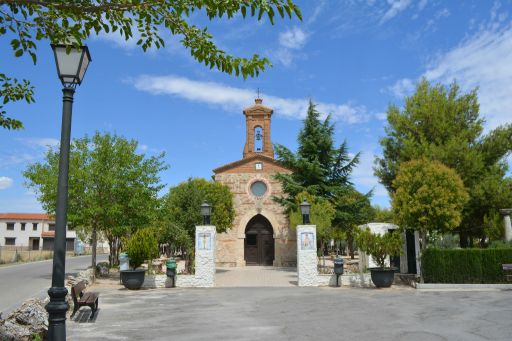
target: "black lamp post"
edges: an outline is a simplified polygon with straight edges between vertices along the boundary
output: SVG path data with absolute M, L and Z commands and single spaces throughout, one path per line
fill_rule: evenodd
M 201 214 L 203 218 L 203 225 L 210 225 L 210 221 L 212 206 L 205 202 L 201 205 Z
M 81 84 L 83 78 L 91 59 L 87 46 L 73 47 L 68 51 L 69 46 L 58 44 L 52 44 L 57 67 L 58 75 L 63 85 L 63 108 L 60 147 L 59 169 L 56 210 L 56 218 L 52 278 L 52 286 L 48 291 L 51 300 L 46 306 L 49 316 L 48 338 L 52 341 L 66 340 L 66 329 L 65 324 L 68 305 L 66 301 L 67 290 L 64 285 L 65 277 L 66 226 L 67 222 L 68 182 L 71 123 L 73 96 L 77 85 Z
M 310 209 L 311 205 L 305 200 L 300 204 L 301 214 L 302 212 L 303 224 L 305 224 L 305 225 L 310 223 Z

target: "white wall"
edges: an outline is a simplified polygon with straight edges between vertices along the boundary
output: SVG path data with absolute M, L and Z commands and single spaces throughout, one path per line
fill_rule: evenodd
M 43 231 L 49 231 L 49 224 L 54 223 L 53 221 L 40 221 L 18 220 L 12 220 L 2 219 L 0 222 L 0 246 L 5 246 L 5 238 L 16 238 L 15 242 L 15 246 L 21 246 L 26 247 L 31 246 L 30 241 L 31 238 L 40 238 L 39 247 L 42 248 L 42 240 L 41 235 Z M 76 231 L 67 231 L 66 238 L 76 238 Z M 14 231 L 7 230 L 7 223 L 11 223 L 14 222 Z M 25 229 L 23 232 L 21 229 L 21 224 L 25 222 Z M 36 225 L 36 230 L 32 229 Z

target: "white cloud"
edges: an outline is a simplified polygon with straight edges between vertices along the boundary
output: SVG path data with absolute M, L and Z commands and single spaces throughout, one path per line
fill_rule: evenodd
M 13 179 L 8 177 L 2 176 L 0 176 L 0 190 L 6 189 L 12 186 L 13 184 Z
M 411 1 L 409 0 L 388 0 L 388 5 L 389 3 L 390 7 L 383 16 L 380 21 L 380 25 L 390 20 L 403 11 L 410 5 Z
M 375 155 L 373 152 L 372 148 L 364 148 L 364 150 L 360 156 L 360 161 L 357 167 L 353 169 L 352 176 L 352 181 L 361 192 L 366 192 L 372 189 L 374 190 L 373 194 L 377 197 L 381 197 L 384 199 L 389 199 L 388 193 L 384 186 L 379 183 L 377 177 L 373 173 L 373 167 Z
M 138 47 L 137 42 L 140 38 L 140 34 L 135 26 L 132 30 L 133 35 L 130 39 L 125 39 L 125 37 L 121 35 L 119 31 L 107 33 L 103 31 L 98 34 L 94 39 L 102 40 L 109 43 L 113 43 L 117 47 L 124 48 L 122 49 L 130 50 L 134 49 Z
M 423 10 L 426 6 L 428 2 L 428 0 L 420 0 L 418 4 L 418 9 L 419 11 Z
M 59 140 L 54 138 L 19 138 L 16 140 L 23 142 L 28 145 L 34 147 L 41 147 L 45 148 L 50 147 L 55 147 L 59 145 Z
M 461 44 L 438 57 L 427 69 L 424 75 L 428 80 L 450 84 L 455 78 L 465 92 L 478 86 L 478 94 L 481 107 L 480 111 L 486 118 L 490 128 L 508 122 L 512 122 L 512 98 L 510 91 L 512 84 L 512 24 L 502 26 L 495 23 L 482 29 L 474 35 L 465 40 Z
M 302 48 L 305 44 L 307 40 L 308 36 L 303 30 L 297 27 L 293 27 L 293 28 L 279 34 L 279 41 L 280 45 L 286 48 L 291 49 L 298 49 Z
M 397 81 L 391 86 L 387 88 L 387 91 L 394 95 L 396 97 L 402 99 L 406 96 L 409 96 L 414 91 L 415 87 L 414 81 L 410 79 L 406 78 Z
M 305 56 L 298 51 L 303 48 L 306 43 L 308 39 L 308 34 L 301 29 L 297 27 L 293 27 L 293 28 L 279 34 L 279 43 L 280 47 L 273 53 L 281 64 L 287 67 L 293 64 L 293 60 L 299 56 Z
M 375 116 L 378 120 L 382 120 L 383 121 L 387 120 L 387 113 L 385 112 L 378 112 L 380 113 L 376 113 Z
M 144 75 L 128 81 L 137 89 L 156 95 L 162 94 L 180 97 L 191 101 L 222 106 L 224 110 L 232 112 L 238 112 L 252 103 L 254 99 L 254 91 L 241 88 L 237 88 L 214 82 L 207 82 L 191 80 L 187 78 L 174 76 L 152 76 Z M 318 110 L 323 113 L 332 115 L 333 119 L 351 124 L 359 123 L 368 121 L 370 116 L 364 106 L 353 105 L 349 103 L 342 104 L 326 103 L 319 102 L 317 106 Z M 276 115 L 284 117 L 300 119 L 305 117 L 308 104 L 308 99 L 296 99 L 284 98 L 268 95 L 261 95 L 264 99 L 264 104 L 273 108 Z

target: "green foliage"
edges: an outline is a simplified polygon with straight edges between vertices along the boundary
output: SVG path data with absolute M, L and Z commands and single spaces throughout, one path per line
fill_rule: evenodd
M 273 199 L 288 209 L 296 209 L 296 198 L 299 193 L 307 192 L 318 197 L 329 199 L 333 198 L 338 192 L 351 185 L 349 177 L 353 169 L 359 161 L 359 154 L 350 159 L 346 142 L 335 148 L 333 139 L 334 125 L 330 121 L 330 115 L 324 121 L 320 121 L 320 115 L 314 104 L 310 101 L 306 118 L 303 127 L 299 133 L 298 140 L 299 146 L 296 154 L 284 146 L 277 144 L 275 150 L 278 160 L 286 167 L 294 172 L 290 174 L 276 174 L 275 177 L 282 185 L 285 196 Z
M 503 218 L 497 209 L 491 209 L 484 215 L 483 222 L 483 229 L 486 236 L 488 236 L 491 241 L 500 241 L 504 238 Z
M 461 223 L 461 212 L 468 199 L 468 195 L 462 181 L 455 171 L 437 161 L 413 160 L 402 164 L 393 184 L 397 191 L 392 194 L 392 205 L 396 223 L 403 228 L 414 228 L 422 232 L 437 231 L 444 232 L 452 230 Z
M 383 157 L 376 159 L 375 173 L 382 183 L 392 194 L 396 189 L 394 182 L 401 164 L 410 160 L 421 159 L 437 160 L 456 171 L 461 178 L 470 195 L 470 200 L 465 204 L 459 232 L 479 237 L 484 241 L 483 220 L 490 210 L 512 206 L 512 180 L 506 177 L 507 165 L 505 158 L 512 150 L 512 124 L 498 127 L 485 135 L 483 133 L 483 120 L 479 114 L 479 107 L 476 89 L 464 94 L 460 92 L 459 86 L 454 82 L 447 88 L 440 84 L 432 85 L 424 79 L 419 82 L 413 95 L 405 99 L 405 106 L 401 109 L 394 105 L 390 105 L 387 112 L 388 120 L 386 135 L 380 142 L 383 148 Z M 465 245 L 467 238 L 461 238 L 461 244 Z
M 502 264 L 507 264 L 512 263 L 512 248 L 480 249 L 468 249 L 442 250 L 430 248 L 423 253 L 421 260 L 423 276 L 426 283 L 505 283 L 504 274 L 502 268 Z
M 205 201 L 212 205 L 212 210 L 211 223 L 216 226 L 217 232 L 221 233 L 227 231 L 231 226 L 233 222 L 235 214 L 232 194 L 228 187 L 218 182 L 208 181 L 204 179 L 194 178 L 196 179 L 189 179 L 170 189 L 168 194 L 163 199 L 164 202 L 162 212 L 165 227 L 165 231 L 162 242 L 166 242 L 192 250 L 194 245 L 195 225 L 202 225 L 202 217 L 200 213 L 200 205 Z
M 298 194 L 296 201 L 297 209 L 290 211 L 289 217 L 292 228 L 296 227 L 298 225 L 302 225 L 302 216 L 300 208 L 298 205 L 305 200 L 311 204 L 310 213 L 310 219 L 312 223 L 316 225 L 317 231 L 317 238 L 319 240 L 332 238 L 335 232 L 331 224 L 335 214 L 334 206 L 326 199 L 316 197 L 306 192 L 303 192 Z
M 497 240 L 489 243 L 489 248 L 512 248 L 512 241 L 509 241 Z
M 154 157 L 147 157 L 136 152 L 138 143 L 133 140 L 128 140 L 120 136 L 96 132 L 92 138 L 87 136 L 72 141 L 70 156 L 68 196 L 68 224 L 78 230 L 81 234 L 90 235 L 93 229 L 101 231 L 109 240 L 111 247 L 111 257 L 116 253 L 114 246 L 119 238 L 128 234 L 131 230 L 146 226 L 154 219 L 159 205 L 158 192 L 163 186 L 160 182 L 159 172 L 167 168 L 162 161 L 164 154 Z M 29 165 L 25 171 L 26 186 L 35 190 L 38 198 L 46 212 L 53 215 L 55 211 L 59 160 L 59 150 L 51 147 L 46 154 L 44 161 Z
M 373 205 L 374 214 L 374 218 L 373 218 L 375 222 L 381 222 L 392 223 L 393 221 L 393 213 L 392 209 L 388 208 L 384 208 L 377 205 L 375 205 L 374 207 Z
M 12 51 L 16 58 L 28 54 L 35 65 L 37 58 L 37 43 L 42 40 L 78 46 L 93 35 L 104 34 L 118 34 L 127 40 L 139 38 L 136 43 L 145 51 L 151 48 L 161 48 L 165 46 L 164 35 L 181 36 L 180 44 L 188 50 L 193 58 L 211 69 L 215 68 L 224 73 L 240 75 L 244 78 L 256 76 L 272 63 L 256 54 L 248 58 L 232 56 L 217 46 L 207 28 L 198 27 L 191 23 L 198 13 L 205 14 L 210 20 L 227 18 L 232 19 L 240 15 L 244 18 L 249 16 L 261 21 L 264 15 L 273 24 L 276 17 L 302 18 L 300 10 L 291 0 L 234 0 L 214 1 L 204 0 L 186 1 L 164 0 L 157 1 L 125 0 L 98 1 L 90 0 L 64 1 L 34 1 L 13 0 L 0 2 L 0 37 L 5 36 L 9 39 Z M 6 117 L 0 106 L 0 126 L 15 129 L 20 128 L 20 122 Z M 32 101 L 32 88 L 26 80 L 20 96 Z M 17 80 L 8 83 L 0 77 L 0 97 L 4 97 L 5 84 L 11 88 L 16 88 Z
M 8 117 L 4 107 L 7 103 L 20 101 L 24 100 L 28 103 L 32 103 L 35 101 L 33 95 L 33 89 L 28 80 L 23 80 L 21 84 L 17 79 L 8 78 L 4 73 L 0 73 L 0 127 L 14 130 L 23 128 L 23 125 L 21 121 Z
M 400 255 L 403 245 L 402 237 L 400 233 L 386 233 L 382 235 L 372 233 L 369 228 L 358 230 L 355 234 L 356 241 L 359 249 L 367 254 L 371 255 L 376 264 L 381 268 L 385 268 L 385 261 L 388 256 L 395 256 Z
M 442 233 L 435 231 L 431 231 L 428 236 L 428 246 L 432 248 L 445 249 L 454 249 L 459 247 L 459 238 L 457 234 L 449 233 Z
M 371 193 L 363 195 L 355 190 L 349 180 L 350 174 L 359 161 L 359 154 L 350 158 L 346 142 L 342 143 L 339 147 L 335 147 L 335 143 L 333 138 L 334 128 L 329 115 L 324 121 L 320 120 L 320 115 L 314 104 L 310 101 L 306 118 L 298 136 L 299 147 L 296 153 L 281 145 L 276 145 L 275 149 L 278 160 L 286 167 L 292 170 L 291 174 L 276 174 L 275 178 L 281 183 L 285 196 L 272 198 L 286 208 L 290 214 L 292 226 L 301 221 L 300 217 L 295 218 L 299 213 L 298 205 L 304 196 L 317 203 L 312 207 L 312 211 L 319 212 L 311 215 L 311 222 L 317 225 L 319 236 L 318 240 L 351 236 L 351 230 L 356 224 L 367 222 L 371 216 L 369 200 Z M 334 209 L 334 216 L 330 217 L 332 209 Z
M 128 240 L 126 244 L 125 249 L 129 257 L 130 261 L 130 265 L 135 269 L 141 266 L 146 260 L 150 262 L 154 258 L 158 257 L 158 240 L 155 234 L 155 231 L 151 228 L 144 228 L 136 231 Z

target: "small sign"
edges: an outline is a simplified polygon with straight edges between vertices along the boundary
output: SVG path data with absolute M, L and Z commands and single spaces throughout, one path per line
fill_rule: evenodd
M 313 232 L 301 232 L 300 238 L 301 244 L 301 250 L 316 250 L 316 243 L 315 239 L 314 234 Z
M 209 232 L 205 233 L 198 233 L 197 236 L 197 250 L 200 251 L 207 251 L 211 250 L 211 233 Z

